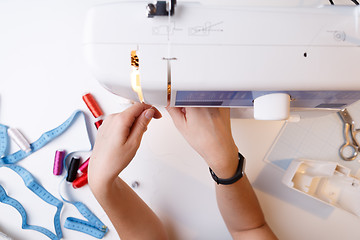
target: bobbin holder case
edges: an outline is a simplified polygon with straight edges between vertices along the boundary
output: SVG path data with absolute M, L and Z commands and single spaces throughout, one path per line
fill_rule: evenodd
M 172 16 L 149 16 L 149 1 L 119 2 L 94 6 L 88 13 L 85 26 L 84 48 L 87 61 L 97 80 L 107 89 L 113 93 L 132 100 L 139 100 L 140 93 L 146 103 L 161 106 L 211 106 L 236 108 L 253 110 L 253 99 L 275 93 L 289 94 L 290 110 L 294 112 L 336 111 L 360 99 L 360 67 L 360 39 L 359 22 L 360 8 L 355 6 L 320 6 L 312 3 L 319 1 L 301 1 L 308 3 L 303 6 L 291 5 L 285 0 L 283 5 L 269 6 L 264 0 L 262 4 L 252 5 L 250 1 L 234 1 L 234 5 L 225 5 L 220 1 L 208 3 L 204 1 L 196 2 L 187 2 L 177 1 Z

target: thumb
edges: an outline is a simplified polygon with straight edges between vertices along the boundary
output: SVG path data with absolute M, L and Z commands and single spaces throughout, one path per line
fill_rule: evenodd
M 153 117 L 155 113 L 155 110 L 151 108 L 146 110 L 136 119 L 136 120 L 131 129 L 131 131 L 128 138 L 128 141 L 135 143 L 138 145 L 139 145 L 141 140 L 144 133 L 147 129 L 147 127 Z
M 170 115 L 175 125 L 178 129 L 182 127 L 185 123 L 186 121 L 186 117 L 184 113 L 184 109 L 183 111 L 182 108 L 176 107 L 166 107 L 166 109 Z

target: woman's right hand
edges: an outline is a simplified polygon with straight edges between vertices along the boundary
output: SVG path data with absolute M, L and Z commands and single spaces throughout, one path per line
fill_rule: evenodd
M 230 178 L 235 174 L 238 164 L 238 150 L 235 144 L 231 133 L 230 112 L 229 108 L 186 108 L 166 107 L 173 120 L 175 125 L 187 141 L 202 157 L 219 178 Z

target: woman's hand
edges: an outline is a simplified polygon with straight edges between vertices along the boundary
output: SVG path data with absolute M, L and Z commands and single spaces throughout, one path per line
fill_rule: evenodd
M 204 159 L 216 174 L 219 178 L 230 178 L 235 174 L 238 164 L 238 150 L 235 144 L 231 133 L 230 114 L 230 110 L 226 108 L 182 108 L 168 107 L 167 109 L 173 120 L 175 125 L 187 141 Z
M 92 189 L 100 189 L 103 187 L 111 185 L 120 173 L 131 161 L 135 155 L 138 148 L 139 148 L 142 137 L 147 128 L 148 125 L 152 118 L 161 118 L 161 113 L 155 108 L 142 103 L 135 103 L 135 104 L 121 113 L 113 114 L 107 117 L 98 131 L 94 147 L 89 164 L 88 176 L 89 184 Z

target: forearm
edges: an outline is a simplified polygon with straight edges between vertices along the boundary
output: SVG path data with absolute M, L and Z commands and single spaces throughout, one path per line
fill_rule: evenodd
M 107 187 L 92 188 L 94 195 L 110 219 L 116 229 L 121 240 L 132 239 L 158 240 L 167 239 L 167 236 L 164 228 L 161 222 L 155 214 L 135 192 L 121 179 L 117 178 L 113 183 L 113 184 Z
M 262 211 L 254 191 L 245 174 L 240 180 L 230 185 L 216 185 L 216 195 L 219 209 L 228 228 L 234 239 L 276 239 L 275 236 L 267 225 Z M 217 166 L 213 171 L 221 178 L 229 178 L 233 176 L 237 168 L 238 161 L 228 161 L 225 167 Z
M 228 179 L 234 177 L 238 167 L 239 162 L 238 157 L 238 150 L 231 134 L 230 109 L 226 108 L 179 108 L 167 107 L 168 111 L 174 121 L 175 125 L 194 149 L 201 155 L 218 178 L 223 179 Z M 228 228 L 234 239 L 277 239 L 266 224 L 263 214 L 254 192 L 246 176 L 243 176 L 240 180 L 230 185 L 216 185 L 216 192 L 219 209 Z
M 230 185 L 216 185 L 216 196 L 220 211 L 223 217 L 225 222 L 230 230 L 235 231 L 240 231 L 255 228 L 264 225 L 265 220 L 257 199 L 245 175 L 241 179 L 236 182 Z

